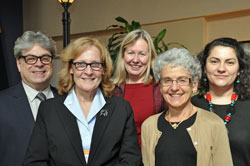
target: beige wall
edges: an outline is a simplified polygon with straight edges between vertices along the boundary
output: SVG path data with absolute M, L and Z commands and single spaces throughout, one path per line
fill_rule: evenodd
M 74 4 L 69 9 L 72 21 L 71 26 L 71 30 L 72 34 L 84 32 L 88 32 L 102 30 L 109 25 L 114 23 L 114 17 L 121 16 L 129 20 L 135 20 L 139 21 L 143 24 L 162 22 L 171 20 L 201 16 L 244 9 L 250 6 L 250 0 L 75 0 Z M 45 31 L 54 36 L 62 35 L 61 14 L 63 10 L 57 0 L 23 0 L 24 22 L 24 29 L 38 29 Z
M 243 11 L 235 12 L 227 14 L 223 14 L 218 16 L 212 16 L 207 18 L 207 23 L 208 21 L 207 28 L 207 41 L 210 41 L 216 38 L 221 37 L 225 37 L 229 36 L 230 37 L 235 38 L 240 41 L 243 41 L 250 40 L 250 10 L 245 10 Z
M 182 44 L 186 47 L 193 53 L 198 53 L 203 46 L 204 36 L 203 32 L 204 32 L 205 21 L 204 18 L 195 18 L 191 19 L 177 21 L 169 22 L 147 26 L 142 27 L 151 33 L 151 35 L 156 36 L 160 29 L 166 28 L 167 32 L 164 40 L 166 43 L 170 43 L 177 42 Z M 175 45 L 170 45 L 169 49 L 170 48 L 174 47 L 178 47 L 178 45 L 173 44 Z
M 196 52 L 198 51 L 193 46 L 199 47 L 197 40 L 203 44 L 207 41 L 209 41 L 216 37 L 225 35 L 237 38 L 240 35 L 241 40 L 246 40 L 247 36 L 244 32 L 249 32 L 249 13 L 243 18 L 238 17 L 227 19 L 224 17 L 217 20 L 210 16 L 220 13 L 228 13 L 234 11 L 240 11 L 246 9 L 250 4 L 250 0 L 210 0 L 208 1 L 202 0 L 137 0 L 88 0 L 76 0 L 69 9 L 71 16 L 71 34 L 83 33 L 103 30 L 109 25 L 116 24 L 114 17 L 121 16 L 130 21 L 135 20 L 143 24 L 145 29 L 147 29 L 152 36 L 156 35 L 162 28 L 167 28 L 167 42 L 179 42 L 184 41 L 183 45 L 192 46 L 188 48 Z M 63 9 L 57 0 L 23 0 L 24 24 L 24 30 L 39 30 L 46 32 L 52 36 L 62 36 L 62 21 L 61 23 Z M 197 18 L 201 20 L 205 18 L 207 20 L 203 21 L 198 24 Z M 108 35 L 104 36 L 100 35 L 104 41 Z M 58 50 L 61 51 L 61 41 Z M 240 27 L 236 27 L 240 24 L 244 25 Z M 189 20 L 194 19 L 193 22 Z M 192 27 L 192 22 L 194 23 Z
M 246 9 L 250 4 L 250 0 L 210 0 L 208 1 L 202 0 L 137 0 L 88 0 L 76 0 L 69 9 L 71 16 L 71 41 L 81 36 L 94 36 L 100 39 L 103 43 L 107 44 L 108 39 L 114 31 L 105 31 L 106 27 L 112 24 L 117 24 L 114 19 L 118 16 L 122 16 L 130 22 L 133 20 L 138 21 L 142 24 L 143 29 L 147 30 L 152 36 L 156 36 L 162 29 L 166 28 L 167 32 L 164 40 L 166 43 L 177 42 L 186 46 L 193 54 L 197 54 L 204 46 L 208 42 L 216 38 L 225 36 L 235 38 L 241 41 L 250 40 L 250 8 Z M 60 5 L 57 0 L 23 0 L 24 22 L 24 30 L 40 30 L 54 37 L 57 43 L 58 53 L 62 50 L 62 21 L 61 23 L 63 9 Z M 59 60 L 56 61 L 55 76 L 59 68 Z M 52 83 L 56 86 L 57 77 L 53 76 Z
M 249 35 L 250 14 L 249 10 L 242 15 L 229 18 L 227 18 L 227 13 L 234 11 L 242 11 L 248 6 L 250 6 L 250 0 L 211 0 L 207 1 L 203 0 L 146 0 L 101 0 L 75 0 L 74 4 L 69 9 L 71 16 L 71 34 L 88 33 L 103 30 L 109 25 L 116 24 L 114 18 L 118 16 L 122 16 L 130 22 L 133 20 L 138 21 L 145 26 L 143 26 L 153 37 L 164 28 L 167 28 L 166 42 L 180 42 L 189 48 L 193 53 L 197 53 L 206 42 L 221 36 L 231 36 L 237 38 L 240 40 L 247 40 Z M 62 21 L 61 23 L 63 9 L 57 0 L 23 0 L 24 24 L 24 30 L 40 30 L 47 33 L 52 36 L 62 36 Z M 96 35 L 105 43 L 108 37 L 109 37 L 110 33 Z M 59 53 L 62 48 L 62 40 L 57 40 Z M 215 16 L 220 13 L 226 13 L 224 16 Z

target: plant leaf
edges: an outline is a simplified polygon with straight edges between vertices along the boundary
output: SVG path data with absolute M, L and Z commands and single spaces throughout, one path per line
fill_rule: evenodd
M 106 29 L 115 28 L 119 27 L 119 25 L 111 25 L 106 28 Z
M 164 48 L 164 52 L 168 50 L 168 47 L 164 41 L 162 39 L 162 44 Z
M 177 42 L 170 42 L 172 43 L 167 43 L 168 47 L 170 45 L 180 45 L 178 46 L 185 48 L 186 49 L 188 48 L 184 46 L 184 45 Z
M 140 29 L 141 27 L 139 22 L 134 21 L 133 20 L 131 24 L 132 26 L 132 30 Z
M 115 55 L 115 51 L 114 50 L 110 50 L 109 52 L 111 57 Z
M 166 29 L 163 29 L 157 36 L 155 39 L 155 40 L 158 44 L 164 37 L 166 33 Z
M 111 25 L 106 28 L 107 29 L 117 29 L 113 35 L 109 38 L 108 43 L 108 50 L 112 59 L 114 65 L 114 69 L 116 66 L 116 60 L 120 50 L 121 44 L 122 41 L 125 35 L 133 30 L 140 29 L 141 29 L 141 27 L 140 22 L 135 21 L 131 21 L 131 24 L 129 24 L 127 20 L 119 16 L 115 18 L 116 21 L 120 23 L 124 23 L 121 25 Z M 165 43 L 163 39 L 166 33 L 166 29 L 164 29 L 155 37 L 151 37 L 154 39 L 153 43 L 156 51 L 158 55 L 163 52 L 168 50 L 169 49 L 169 45 L 178 45 L 181 47 L 186 48 L 185 46 L 177 42 L 167 43 Z
M 113 29 L 122 28 L 120 29 L 125 29 L 125 27 L 120 25 L 111 25 L 107 27 L 106 30 Z
M 159 48 L 157 43 L 156 42 L 152 42 L 154 43 L 155 50 L 158 51 Z
M 120 50 L 120 47 L 122 46 L 118 46 L 115 50 L 112 50 L 112 54 L 113 53 L 111 57 L 112 59 L 113 65 L 114 63 L 114 68 L 116 68 L 116 61 L 118 54 Z
M 114 33 L 112 36 L 112 38 L 117 38 L 115 37 L 123 36 L 124 33 L 122 32 L 118 32 L 120 33 Z
M 119 42 L 113 43 L 113 45 L 109 48 L 114 48 L 119 45 L 122 41 L 117 41 Z
M 116 21 L 126 24 L 128 24 L 127 20 L 126 20 L 123 18 L 119 16 L 115 18 Z
M 127 32 L 131 32 L 132 30 L 132 26 L 131 25 L 127 23 L 126 26 L 126 30 Z

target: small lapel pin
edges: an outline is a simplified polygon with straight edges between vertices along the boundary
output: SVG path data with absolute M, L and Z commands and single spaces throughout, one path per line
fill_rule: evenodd
M 106 109 L 102 109 L 100 112 L 100 116 L 104 116 L 104 117 L 108 116 L 108 111 Z

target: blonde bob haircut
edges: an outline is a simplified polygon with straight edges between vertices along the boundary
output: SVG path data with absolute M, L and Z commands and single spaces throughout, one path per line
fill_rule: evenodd
M 144 84 L 147 85 L 152 82 L 153 77 L 152 75 L 153 63 L 157 56 L 153 43 L 152 39 L 148 32 L 147 31 L 138 29 L 140 30 L 135 30 L 128 33 L 124 39 L 121 44 L 121 46 L 116 63 L 116 69 L 112 78 L 113 83 L 118 86 L 119 86 L 123 83 L 125 83 L 127 76 L 127 72 L 125 68 L 124 52 L 128 46 L 134 43 L 139 39 L 142 39 L 146 41 L 148 45 L 149 56 L 149 60 L 144 80 L 143 81 Z
M 100 87 L 105 97 L 109 98 L 110 96 L 111 98 L 114 88 L 114 83 L 113 85 L 110 81 L 111 74 L 112 76 L 113 68 L 112 61 L 109 54 L 107 50 L 97 39 L 93 38 L 86 37 L 82 37 L 69 44 L 62 52 L 62 54 L 60 58 L 61 60 L 61 69 L 59 73 L 58 72 L 59 80 L 59 86 L 58 93 L 62 95 L 63 94 L 67 93 L 71 90 L 75 83 L 74 84 L 73 76 L 70 72 L 71 67 L 73 67 L 73 66 L 72 62 L 77 58 L 91 46 L 94 46 L 98 48 L 101 54 L 101 61 L 103 62 L 104 66 L 104 72 L 102 80 L 100 84 Z

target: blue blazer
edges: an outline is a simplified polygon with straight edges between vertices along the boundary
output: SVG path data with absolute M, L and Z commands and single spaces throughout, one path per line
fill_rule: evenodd
M 126 101 L 119 97 L 114 96 L 106 100 L 106 103 L 97 115 L 92 138 L 88 163 L 86 164 L 83 151 L 81 138 L 75 116 L 71 113 L 63 103 L 67 95 L 56 98 L 47 100 L 40 105 L 36 122 L 25 157 L 23 165 L 26 166 L 138 166 L 142 165 L 140 149 L 138 143 L 138 138 L 133 115 L 133 111 L 128 101 Z
M 26 151 L 30 136 L 32 132 L 34 125 L 34 120 L 28 100 L 27 96 L 24 90 L 22 83 L 21 82 L 15 86 L 9 88 L 0 92 L 0 166 L 20 166 L 23 160 Z M 57 92 L 55 88 L 51 88 L 53 92 L 54 96 L 56 96 Z

